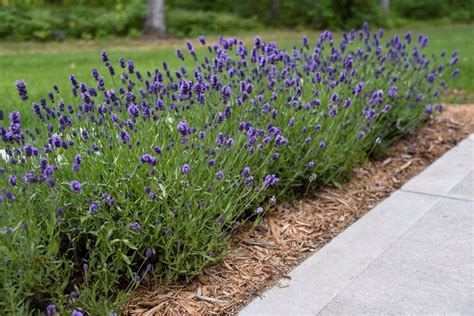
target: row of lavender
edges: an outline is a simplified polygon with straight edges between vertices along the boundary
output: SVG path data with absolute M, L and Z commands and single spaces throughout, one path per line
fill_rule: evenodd
M 303 37 L 301 46 L 286 52 L 256 36 L 250 49 L 235 38 L 220 38 L 217 44 L 207 45 L 204 36 L 198 39 L 203 48 L 196 50 L 189 41 L 186 51 L 177 50 L 176 55 L 187 65 L 172 71 L 164 62 L 159 69 L 140 73 L 131 60 L 120 59 L 115 65 L 104 51 L 101 56 L 105 68 L 92 70 L 92 79 L 85 83 L 70 75 L 71 89 L 55 86 L 45 99 L 32 103 L 35 120 L 25 125 L 18 112 L 0 113 L 0 138 L 4 151 L 0 164 L 0 313 L 37 310 L 50 315 L 61 312 L 101 314 L 120 310 L 129 293 L 138 285 L 151 279 L 167 281 L 188 280 L 224 255 L 228 237 L 243 221 L 259 217 L 272 204 L 323 184 L 339 184 L 355 166 L 372 153 L 382 153 L 391 142 L 423 123 L 442 107 L 436 101 L 446 84 L 443 73 L 457 63 L 457 55 L 424 56 L 428 38 L 422 35 L 415 38 L 409 33 L 402 37 L 396 36 L 384 42 L 382 29 L 372 34 L 365 24 L 362 30 L 343 34 L 341 42 L 336 45 L 332 33 L 324 31 L 316 42 Z M 29 101 L 26 83 L 17 80 L 18 94 L 24 102 Z M 71 93 L 76 101 L 65 104 Z M 459 71 L 450 69 L 448 75 L 455 76 Z

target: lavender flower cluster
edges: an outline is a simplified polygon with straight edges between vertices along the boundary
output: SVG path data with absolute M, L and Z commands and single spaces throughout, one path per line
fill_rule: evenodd
M 257 217 L 278 200 L 292 196 L 305 187 L 337 183 L 370 154 L 381 149 L 426 121 L 437 110 L 442 111 L 438 96 L 447 85 L 445 72 L 458 62 L 457 53 L 428 56 L 423 52 L 430 41 L 422 34 L 415 38 L 409 33 L 384 40 L 383 30 L 372 33 L 365 24 L 361 30 L 344 33 L 340 42 L 327 30 L 315 41 L 303 36 L 300 46 L 286 51 L 256 36 L 250 48 L 236 38 L 219 37 L 217 43 L 208 45 L 202 35 L 196 45 L 187 41 L 186 50 L 176 50 L 176 55 L 184 65 L 172 71 L 165 61 L 159 68 L 141 73 L 132 61 L 121 57 L 116 65 L 104 50 L 101 55 L 103 67 L 91 70 L 92 79 L 69 77 L 70 88 L 53 86 L 47 97 L 31 103 L 34 119 L 24 121 L 20 112 L 12 111 L 5 117 L 0 109 L 0 142 L 4 149 L 0 162 L 0 277 L 4 281 L 0 291 L 0 313 L 12 312 L 11 306 L 24 305 L 51 315 L 68 310 L 78 315 L 86 310 L 93 313 L 103 310 L 105 300 L 109 309 L 118 311 L 122 307 L 119 293 L 128 293 L 144 279 L 151 276 L 169 281 L 192 278 L 223 254 L 229 235 L 247 219 Z M 27 105 L 29 98 L 26 83 L 20 80 L 16 84 L 20 98 Z M 454 77 L 460 72 L 455 68 L 447 74 Z M 118 286 L 129 281 L 128 287 Z

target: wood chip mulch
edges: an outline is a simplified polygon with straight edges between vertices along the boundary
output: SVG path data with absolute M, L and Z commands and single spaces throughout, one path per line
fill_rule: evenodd
M 291 270 L 307 257 L 322 247 L 341 232 L 440 156 L 474 131 L 474 105 L 451 105 L 446 107 L 444 113 L 425 126 L 394 144 L 385 158 L 380 160 L 370 160 L 362 167 L 355 170 L 352 179 L 342 188 L 323 188 L 315 193 L 314 197 L 297 201 L 292 204 L 284 203 L 275 206 L 253 230 L 244 228 L 235 233 L 228 247 L 228 254 L 222 262 L 206 269 L 203 274 L 187 285 L 169 285 L 155 284 L 148 288 L 139 288 L 134 297 L 126 307 L 125 314 L 132 315 L 235 314 L 244 306 L 270 286 L 278 284 L 278 280 L 287 277 Z

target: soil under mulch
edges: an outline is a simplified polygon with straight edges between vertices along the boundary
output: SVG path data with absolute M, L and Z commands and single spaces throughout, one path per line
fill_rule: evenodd
M 280 278 L 288 278 L 287 274 L 299 263 L 323 246 L 423 169 L 474 131 L 474 105 L 451 105 L 446 107 L 445 112 L 423 127 L 394 144 L 385 158 L 380 160 L 371 160 L 362 167 L 355 170 L 352 179 L 342 188 L 323 188 L 315 193 L 314 197 L 297 201 L 290 205 L 286 203 L 276 205 L 253 230 L 244 229 L 234 234 L 228 248 L 228 254 L 222 262 L 208 268 L 190 284 L 182 285 L 164 285 L 156 284 L 149 288 L 140 288 L 127 306 L 125 314 L 134 315 L 230 314 L 235 314 L 244 306 L 270 286 L 277 284 Z

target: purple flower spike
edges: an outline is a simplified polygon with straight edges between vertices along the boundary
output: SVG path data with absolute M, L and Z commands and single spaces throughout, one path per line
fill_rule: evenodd
M 186 120 L 182 120 L 184 121 L 179 122 L 177 128 L 179 133 L 183 136 L 187 135 L 188 133 L 189 128 Z
M 109 62 L 109 59 L 107 54 L 105 50 L 102 50 L 101 54 L 101 58 L 104 63 L 107 62 Z
M 24 81 L 22 80 L 17 80 L 15 83 L 16 86 L 21 100 L 24 101 L 28 100 L 28 96 L 26 88 L 26 85 Z
M 258 216 L 259 215 L 263 213 L 264 211 L 265 210 L 261 207 L 258 207 L 255 212 Z
M 202 35 L 201 34 L 198 38 L 199 42 L 203 45 L 204 45 L 206 44 L 206 40 L 204 36 Z
M 459 68 L 457 68 L 452 72 L 451 77 L 454 78 L 458 75 L 459 71 Z
M 79 181 L 74 180 L 70 183 L 70 187 L 72 191 L 77 193 L 82 191 L 82 189 L 81 185 Z
M 219 180 L 221 180 L 223 178 L 224 174 L 222 171 L 219 171 L 216 175 L 216 179 Z

